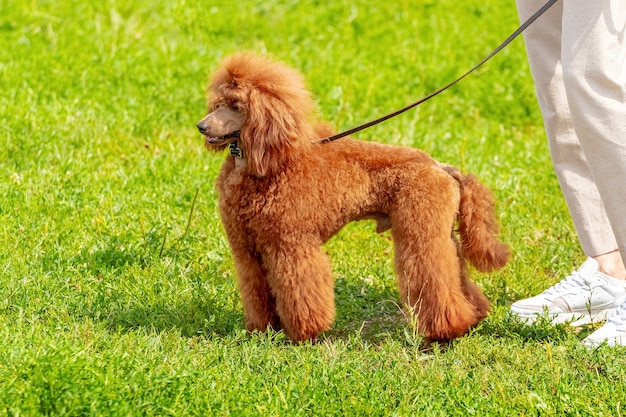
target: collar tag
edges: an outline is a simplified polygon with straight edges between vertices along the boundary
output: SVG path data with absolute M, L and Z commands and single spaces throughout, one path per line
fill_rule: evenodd
M 229 148 L 230 156 L 241 159 L 242 157 L 243 159 L 243 151 L 239 148 L 237 146 L 237 141 L 235 141 L 230 143 Z

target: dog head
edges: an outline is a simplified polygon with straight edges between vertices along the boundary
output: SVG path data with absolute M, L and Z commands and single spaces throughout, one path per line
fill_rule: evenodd
M 314 106 L 301 74 L 285 65 L 248 52 L 233 55 L 225 59 L 219 69 L 213 74 L 208 93 L 209 101 L 209 114 L 198 123 L 198 129 L 205 137 L 205 144 L 210 150 L 221 151 L 236 139 L 243 154 L 249 174 L 263 176 L 277 172 L 317 138 L 310 122 Z

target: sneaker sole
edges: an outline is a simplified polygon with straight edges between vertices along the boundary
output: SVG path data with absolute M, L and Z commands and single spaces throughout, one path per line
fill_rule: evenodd
M 562 313 L 551 315 L 549 313 L 529 312 L 520 312 L 512 311 L 512 313 L 520 319 L 520 321 L 530 324 L 534 323 L 538 318 L 543 317 L 547 318 L 552 324 L 559 324 L 568 323 L 574 327 L 586 325 L 595 322 L 605 321 L 617 308 L 613 308 L 611 309 L 607 309 L 591 315 L 587 312 L 583 313 Z
M 585 347 L 590 348 L 597 348 L 603 345 L 606 345 L 610 347 L 621 346 L 626 346 L 626 336 L 616 336 L 612 337 L 607 337 L 603 339 L 593 339 L 587 338 L 583 339 L 582 343 Z

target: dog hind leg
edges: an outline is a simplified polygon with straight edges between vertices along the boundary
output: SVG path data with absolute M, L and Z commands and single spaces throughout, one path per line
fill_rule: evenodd
M 470 280 L 466 261 L 463 256 L 461 243 L 453 234 L 452 237 L 457 248 L 457 255 L 460 264 L 461 282 L 463 292 L 470 303 L 475 307 L 479 321 L 486 318 L 491 309 L 489 301 L 477 285 Z
M 474 286 L 465 284 L 455 242 L 451 236 L 459 197 L 458 187 L 447 178 L 439 176 L 429 176 L 425 174 L 420 176 L 418 183 L 403 188 L 397 197 L 398 205 L 391 214 L 392 235 L 395 243 L 395 266 L 399 281 L 399 289 L 401 300 L 417 318 L 419 328 L 426 338 L 432 341 L 446 341 L 463 335 L 481 320 L 476 308 L 469 299 L 475 295 Z

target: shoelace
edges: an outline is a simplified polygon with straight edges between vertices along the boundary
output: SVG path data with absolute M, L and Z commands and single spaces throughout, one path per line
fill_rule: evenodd
M 608 319 L 608 321 L 612 322 L 618 325 L 619 326 L 626 326 L 626 302 L 625 300 L 618 308 Z
M 571 275 L 567 276 L 567 277 L 556 284 L 545 290 L 545 293 L 551 295 L 558 291 L 567 290 L 574 288 L 580 288 L 589 286 L 589 282 L 577 271 L 573 271 Z

